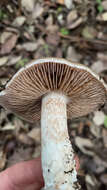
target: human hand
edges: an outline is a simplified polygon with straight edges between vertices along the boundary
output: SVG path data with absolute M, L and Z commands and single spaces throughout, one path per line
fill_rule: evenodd
M 41 166 L 41 162 L 40 158 L 38 158 L 31 161 L 26 161 L 15 165 L 11 167 L 0 173 L 0 190 L 40 190 L 44 185 L 43 179 Z M 79 167 L 79 164 L 78 157 L 75 157 L 76 163 L 76 169 L 80 168 Z
M 43 185 L 44 185 L 43 180 L 41 165 L 40 157 L 31 161 L 27 161 L 20 163 L 17 164 L 11 167 L 0 173 L 0 190 L 40 190 Z

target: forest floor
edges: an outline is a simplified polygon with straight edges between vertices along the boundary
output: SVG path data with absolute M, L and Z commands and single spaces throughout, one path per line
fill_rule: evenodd
M 103 78 L 106 83 L 107 81 L 107 0 L 36 0 L 2 0 L 0 3 L 0 89 L 2 90 L 9 79 L 22 67 L 31 61 L 38 58 L 45 57 L 62 57 L 75 62 L 79 62 L 89 67 Z M 81 118 L 70 120 L 68 121 L 69 133 L 74 149 L 80 160 L 80 169 L 78 172 L 78 177 L 83 189 L 86 190 L 107 190 L 107 104 L 102 109 Z M 40 155 L 40 123 L 33 124 L 23 121 L 12 113 L 1 108 L 0 111 L 0 171 L 18 162 L 31 159 Z

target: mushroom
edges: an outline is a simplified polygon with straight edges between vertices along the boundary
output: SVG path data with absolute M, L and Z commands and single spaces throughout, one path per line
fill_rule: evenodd
M 5 88 L 0 94 L 0 104 L 7 109 L 18 115 L 24 119 L 33 123 L 41 119 L 41 123 L 42 165 L 43 173 L 45 184 L 44 189 L 53 190 L 76 190 L 80 188 L 78 182 L 74 156 L 74 152 L 69 138 L 67 126 L 67 118 L 72 118 L 82 116 L 100 108 L 104 104 L 107 99 L 107 95 L 106 86 L 103 80 L 97 75 L 88 68 L 87 67 L 77 63 L 73 63 L 64 59 L 58 58 L 42 58 L 44 59 L 39 59 L 26 66 L 18 71 L 8 83 Z

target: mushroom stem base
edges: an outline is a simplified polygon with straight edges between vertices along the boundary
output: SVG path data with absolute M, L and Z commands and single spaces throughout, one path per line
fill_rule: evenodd
M 51 93 L 49 94 L 43 98 L 42 103 L 41 124 L 41 129 L 42 149 L 42 166 L 45 185 L 44 189 L 49 190 L 78 190 L 79 188 L 77 181 L 77 177 L 76 166 L 74 158 L 74 154 L 71 143 L 69 139 L 68 131 L 67 126 L 67 115 L 66 110 L 67 98 L 61 94 L 55 93 Z

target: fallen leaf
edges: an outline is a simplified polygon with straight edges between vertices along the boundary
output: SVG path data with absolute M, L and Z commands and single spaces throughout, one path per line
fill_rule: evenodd
M 0 129 L 0 131 L 1 131 L 14 130 L 15 128 L 15 126 L 10 123 L 7 123 L 5 126 Z
M 6 164 L 6 154 L 2 151 L 0 151 L 0 171 L 3 170 Z
M 96 125 L 99 126 L 103 124 L 105 119 L 105 114 L 101 111 L 98 111 L 94 112 L 94 115 L 93 120 Z
M 101 136 L 101 127 L 92 122 L 91 123 L 90 130 L 93 135 L 98 138 L 102 137 Z
M 72 10 L 72 12 L 71 10 L 67 16 L 67 26 L 71 25 L 78 17 L 77 11 L 76 10 Z
M 22 130 L 27 131 L 28 127 L 28 126 L 27 122 L 25 125 L 22 120 L 16 117 L 14 117 L 14 119 L 13 123 L 15 126 L 16 137 L 19 133 L 20 129 L 24 129 Z
M 29 0 L 25 1 L 27 0 L 22 0 L 21 3 L 22 6 L 26 11 L 31 12 L 33 11 L 35 3 L 35 0 Z
M 0 52 L 0 54 L 6 54 L 10 53 L 13 48 L 15 47 L 18 37 L 18 35 L 16 34 L 12 34 L 9 38 L 2 46 Z
M 35 140 L 36 143 L 40 144 L 41 142 L 41 131 L 40 127 L 36 128 L 38 127 L 34 127 L 28 134 L 28 136 Z
M 65 6 L 69 9 L 71 9 L 73 6 L 72 0 L 64 0 L 64 2 Z
M 97 168 L 93 171 L 98 174 L 99 174 L 103 172 L 104 172 L 104 171 L 107 167 L 107 162 L 100 158 L 101 157 L 95 156 L 94 155 L 94 160 L 96 167 Z
M 34 140 L 29 136 L 25 133 L 20 133 L 17 138 L 18 138 L 18 139 L 20 142 L 30 146 L 33 145 L 34 145 Z
M 46 38 L 47 45 L 48 44 L 50 44 L 54 46 L 58 46 L 58 45 L 60 41 L 60 37 L 55 33 L 51 34 L 53 33 L 49 33 Z
M 1 125 L 4 120 L 5 122 L 6 116 L 6 114 L 4 110 L 2 110 L 4 109 L 0 110 L 0 131 L 2 127 Z
M 54 25 L 48 25 L 46 28 L 47 32 L 56 34 L 58 32 L 59 28 L 58 26 L 53 24 Z
M 88 190 L 98 190 L 100 185 L 100 183 L 94 175 L 91 175 L 87 174 L 85 178 L 87 189 Z
M 83 21 L 83 19 L 84 18 L 80 17 L 77 19 L 72 23 L 67 26 L 68 29 L 73 29 L 79 26 L 79 24 L 80 26 Z
M 45 22 L 47 26 L 53 25 L 54 21 L 53 15 L 51 15 L 53 14 L 49 15 Z
M 37 50 L 38 46 L 39 45 L 35 42 L 27 42 L 21 45 L 18 45 L 17 48 L 19 50 L 23 49 L 27 51 L 32 52 L 36 50 Z
M 35 7 L 34 8 L 33 12 L 32 13 L 32 19 L 37 19 L 35 18 L 41 17 L 44 11 L 44 7 L 43 9 L 42 4 L 37 3 Z
M 96 17 L 96 20 L 101 21 L 107 21 L 107 12 L 105 12 L 101 14 Z
M 101 3 L 103 8 L 103 9 L 107 11 L 107 0 L 105 0 Z
M 101 180 L 103 184 L 107 185 L 107 174 L 103 174 L 100 176 L 100 180 Z
M 76 61 L 75 62 L 80 60 L 82 57 L 77 51 L 76 53 L 76 49 L 72 46 L 68 46 L 66 58 L 72 61 Z
M 5 65 L 7 62 L 9 57 L 7 56 L 3 57 L 1 57 L 0 60 L 0 67 Z
M 41 153 L 41 146 L 40 145 L 36 147 L 35 148 L 34 152 L 32 156 L 34 158 L 35 158 L 39 157 Z
M 23 25 L 26 20 L 26 17 L 24 16 L 18 16 L 20 17 L 16 17 L 12 24 L 13 26 L 20 27 Z
M 96 38 L 97 34 L 97 32 L 95 28 L 89 26 L 85 26 L 82 31 L 82 36 L 88 39 L 92 39 Z
M 88 150 L 89 148 L 92 149 L 93 147 L 93 143 L 88 139 L 77 136 L 76 135 L 75 142 L 75 143 L 77 146 L 84 154 L 92 156 L 94 155 L 94 152 L 90 150 Z
M 103 63 L 104 61 L 103 66 L 103 70 L 106 69 L 107 69 L 107 57 L 106 53 L 104 53 L 98 52 L 97 55 L 97 59 L 101 60 Z
M 57 15 L 57 18 L 58 22 L 61 26 L 65 25 L 65 21 L 64 17 L 62 13 L 61 13 Z
M 92 64 L 91 68 L 94 72 L 98 73 L 98 74 L 106 69 L 107 69 L 107 63 L 106 65 L 103 61 L 99 60 L 97 61 L 96 61 Z
M 85 178 L 86 182 L 93 186 L 95 186 L 95 183 L 90 175 L 87 174 Z
M 18 56 L 10 55 L 9 58 L 7 65 L 10 66 L 14 65 L 21 60 L 22 56 L 20 55 Z
M 3 44 L 7 41 L 5 40 L 7 40 L 12 36 L 12 32 L 8 32 L 6 31 L 2 33 L 1 32 L 0 39 L 0 43 Z

